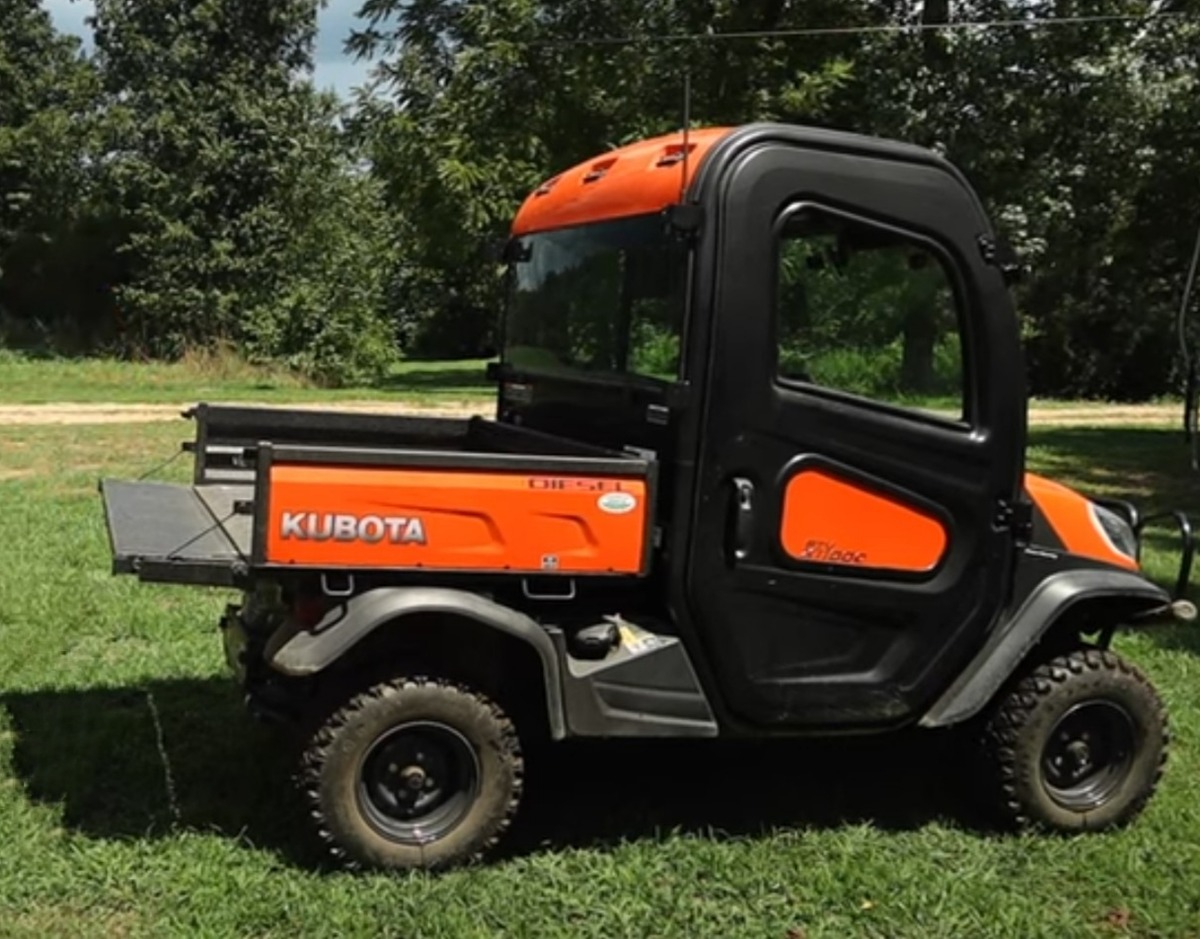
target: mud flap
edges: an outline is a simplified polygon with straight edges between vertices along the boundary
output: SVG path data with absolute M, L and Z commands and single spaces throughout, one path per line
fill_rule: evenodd
M 237 511 L 242 502 L 252 497 L 252 486 L 195 486 L 144 481 L 134 482 L 108 479 L 100 483 L 115 574 L 136 574 L 141 581 L 234 587 L 247 570 L 246 561 L 251 552 L 252 518 Z

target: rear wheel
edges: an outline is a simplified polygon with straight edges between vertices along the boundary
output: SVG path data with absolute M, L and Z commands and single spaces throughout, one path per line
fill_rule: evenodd
M 999 702 L 986 726 L 983 740 L 987 785 L 1003 820 L 1019 827 L 1040 827 L 1069 832 L 1100 830 L 1126 824 L 1139 814 L 1151 797 L 1161 777 L 1169 741 L 1165 711 L 1159 696 L 1139 670 L 1110 652 L 1092 649 L 1073 652 L 1040 665 Z
M 523 764 L 515 727 L 496 704 L 465 687 L 422 679 L 404 679 L 380 684 L 357 696 L 332 714 L 314 735 L 305 754 L 303 783 L 318 831 L 334 855 L 353 866 L 390 869 L 441 868 L 479 859 L 497 843 L 516 811 L 521 796 Z

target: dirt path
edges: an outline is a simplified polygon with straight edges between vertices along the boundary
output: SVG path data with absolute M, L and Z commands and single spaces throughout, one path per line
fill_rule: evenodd
M 1029 410 L 1029 424 L 1040 426 L 1101 426 L 1141 424 L 1182 424 L 1182 404 L 1126 405 L 1100 405 L 1048 407 L 1031 406 Z
M 181 404 L 53 403 L 55 404 L 0 405 L 0 425 L 74 425 L 160 422 L 180 419 L 181 413 L 191 405 Z M 462 417 L 486 412 L 489 406 L 457 403 L 438 406 L 420 405 L 399 401 L 341 401 L 327 404 L 306 403 L 268 406 L 298 410 L 334 410 L 361 413 L 402 413 L 425 416 Z
M 0 405 L 0 425 L 74 425 L 159 422 L 179 419 L 181 412 L 190 405 L 181 404 L 55 403 L 27 405 Z M 1181 418 L 1179 405 L 1103 405 L 1064 407 L 1039 407 L 1035 405 L 1029 411 L 1030 423 L 1039 426 L 1109 426 L 1113 425 L 1178 423 Z M 291 409 L 352 411 L 358 413 L 403 413 L 426 416 L 462 417 L 489 413 L 491 407 L 485 403 L 454 403 L 437 406 L 411 404 L 403 401 L 340 401 L 320 404 L 277 405 Z

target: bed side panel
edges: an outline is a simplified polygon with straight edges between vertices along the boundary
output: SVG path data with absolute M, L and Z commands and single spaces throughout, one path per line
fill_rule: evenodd
M 330 466 L 278 462 L 270 465 L 265 560 L 267 564 L 359 569 L 417 569 L 507 573 L 640 574 L 647 563 L 648 487 L 645 479 L 623 476 L 552 474 L 477 469 L 403 468 L 340 465 Z

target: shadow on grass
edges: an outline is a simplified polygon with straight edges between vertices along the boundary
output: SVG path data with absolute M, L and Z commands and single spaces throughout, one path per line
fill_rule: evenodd
M 394 373 L 378 381 L 378 388 L 394 391 L 433 392 L 463 389 L 494 390 L 494 382 L 487 380 L 484 365 L 477 367 L 471 366 L 440 368 L 412 368 Z
M 912 830 L 937 819 L 973 827 L 986 824 L 967 796 L 960 749 L 947 737 L 928 733 L 907 733 L 867 739 L 740 741 L 707 740 L 569 741 L 535 754 L 530 767 L 523 813 L 506 850 L 515 854 L 572 846 L 614 845 L 622 841 L 657 837 L 672 831 L 720 837 L 760 836 L 779 829 L 832 828 L 865 823 L 886 831 Z
M 1129 499 L 1148 512 L 1180 508 L 1194 515 L 1200 514 L 1200 474 L 1190 470 L 1188 449 L 1181 432 L 1173 428 L 1157 427 L 1118 428 L 1090 427 L 1053 428 L 1035 427 L 1030 430 L 1028 469 L 1092 495 Z
M 14 760 L 16 772 L 33 800 L 62 805 L 66 827 L 97 838 L 153 838 L 181 829 L 219 832 L 281 854 L 299 863 L 317 863 L 320 854 L 300 836 L 306 815 L 296 799 L 287 798 L 292 764 L 285 739 L 274 729 L 249 719 L 231 682 L 215 679 L 155 681 L 139 688 L 89 689 L 5 695 L 0 703 L 9 713 L 16 738 Z
M 831 827 L 867 821 L 883 829 L 908 830 L 940 817 L 976 823 L 954 771 L 959 762 L 944 738 L 923 734 L 885 739 L 814 742 L 729 743 L 721 741 L 580 741 L 539 748 L 530 755 L 523 808 L 501 852 L 501 858 L 571 847 L 601 847 L 627 840 L 654 838 L 673 830 L 722 837 L 754 836 L 778 828 Z M 97 838 L 155 838 L 181 829 L 214 832 L 241 839 L 301 867 L 326 866 L 290 781 L 298 750 L 280 730 L 257 724 L 243 712 L 237 692 L 223 679 L 154 682 L 143 688 L 41 692 L 6 696 L 0 703 L 9 711 L 16 734 L 16 770 L 33 800 L 62 806 L 67 828 Z

